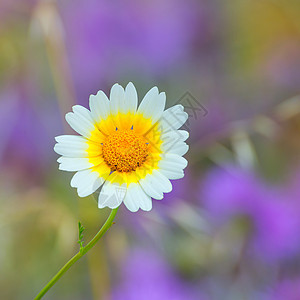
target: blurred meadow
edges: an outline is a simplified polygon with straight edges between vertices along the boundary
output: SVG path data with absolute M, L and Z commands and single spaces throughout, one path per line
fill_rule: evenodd
M 55 136 L 72 132 L 63 118 L 75 103 L 88 106 L 88 97 L 101 89 L 108 93 L 112 85 L 117 82 L 124 86 L 131 80 L 137 88 L 140 100 L 151 87 L 156 86 L 167 94 L 167 107 L 182 102 L 190 116 L 185 128 L 190 131 L 188 159 L 189 163 L 183 179 L 172 181 L 174 190 L 161 201 L 153 200 L 153 209 L 149 212 L 130 213 L 122 204 L 116 218 L 116 223 L 93 249 L 66 273 L 44 298 L 63 300 L 163 300 L 300 300 L 300 0 L 154 0 L 150 1 L 48 0 L 0 0 L 0 274 L 0 299 L 33 299 L 43 286 L 78 249 L 78 220 L 85 226 L 84 241 L 89 241 L 106 219 L 110 209 L 99 210 L 94 195 L 81 199 L 70 185 L 71 173 L 59 171 L 53 149 Z

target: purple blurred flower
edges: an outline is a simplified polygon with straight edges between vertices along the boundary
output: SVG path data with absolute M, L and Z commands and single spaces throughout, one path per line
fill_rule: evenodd
M 32 101 L 36 92 L 32 92 L 28 84 L 23 83 L 19 83 L 8 88 L 0 94 L 0 119 L 1 127 L 0 136 L 1 140 L 0 153 L 0 165 L 14 170 L 20 172 L 30 173 L 29 178 L 33 179 L 34 175 L 40 176 L 40 172 L 48 166 L 53 155 L 52 150 L 55 133 L 59 124 L 56 120 L 60 117 L 51 105 L 43 106 L 37 105 Z
M 292 280 L 285 279 L 276 286 L 271 294 L 271 296 L 266 298 L 269 300 L 299 300 L 300 298 L 300 279 L 290 279 Z
M 174 0 L 142 2 L 136 0 L 116 1 L 106 1 L 88 0 L 86 1 L 71 1 L 62 4 L 61 9 L 66 30 L 66 39 L 71 62 L 72 71 L 79 96 L 86 98 L 92 91 L 96 92 L 100 85 L 106 84 L 125 74 L 142 74 L 146 76 L 165 73 L 184 60 L 188 60 L 193 41 L 195 37 L 197 28 L 194 23 L 199 21 L 197 13 L 199 6 L 192 1 Z
M 131 300 L 139 299 L 148 300 L 163 300 L 167 299 L 178 300 L 195 299 L 200 300 L 199 295 L 196 298 L 191 291 L 174 273 L 168 264 L 160 257 L 152 252 L 141 250 L 136 250 L 130 254 L 128 259 L 126 262 L 122 271 L 122 280 L 120 284 L 113 288 L 112 300 L 124 300 L 122 299 Z
M 288 204 L 279 192 L 263 183 L 253 174 L 234 167 L 228 167 L 227 170 L 215 170 L 211 172 L 203 183 L 201 194 L 204 206 L 215 223 L 221 226 L 233 220 L 238 217 L 245 217 L 250 223 L 249 249 L 265 260 L 271 260 L 283 258 L 293 253 L 296 249 L 297 245 L 299 221 Z

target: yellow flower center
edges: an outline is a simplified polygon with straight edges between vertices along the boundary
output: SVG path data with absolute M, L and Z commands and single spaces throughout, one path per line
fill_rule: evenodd
M 133 130 L 117 130 L 113 135 L 109 136 L 103 144 L 102 153 L 105 161 L 111 169 L 112 171 L 127 172 L 133 171 L 144 163 L 148 154 L 148 150 L 149 146 L 144 137 L 135 135 Z

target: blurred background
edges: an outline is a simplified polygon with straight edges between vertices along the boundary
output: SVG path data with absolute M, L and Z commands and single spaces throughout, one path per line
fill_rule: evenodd
M 103 223 L 109 213 L 108 209 L 98 210 L 95 197 L 79 198 L 70 184 L 71 173 L 59 171 L 53 149 L 55 136 L 72 132 L 64 120 L 64 116 L 76 102 L 88 107 L 88 97 L 101 89 L 107 93 L 115 82 L 125 85 L 131 80 L 136 85 L 140 99 L 154 84 L 167 93 L 168 106 L 181 102 L 190 116 L 186 128 L 190 133 L 190 150 L 186 156 L 189 162 L 184 178 L 173 182 L 173 191 L 161 201 L 154 201 L 152 212 L 131 213 L 122 205 L 114 225 L 99 243 L 50 290 L 45 299 L 159 300 L 163 299 L 186 300 L 223 299 L 300 300 L 300 4 L 299 0 L 155 0 L 149 1 L 127 0 L 123 1 L 75 0 L 0 0 L 0 295 L 1 299 L 32 299 L 57 271 L 78 249 L 77 222 L 81 221 L 85 227 L 84 238 L 87 242 Z

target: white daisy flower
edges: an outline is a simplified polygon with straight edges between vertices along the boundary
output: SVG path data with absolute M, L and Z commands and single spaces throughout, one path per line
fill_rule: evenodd
M 85 197 L 93 193 L 102 186 L 98 199 L 98 208 L 108 207 L 112 209 L 117 207 L 123 202 L 130 211 L 135 212 L 140 208 L 146 211 L 152 210 L 152 198 L 159 200 L 163 198 L 163 194 L 172 191 L 172 185 L 169 179 L 178 179 L 184 176 L 183 170 L 187 165 L 187 160 L 182 157 L 188 150 L 189 146 L 185 142 L 189 135 L 187 131 L 177 130 L 187 121 L 188 115 L 183 109 L 183 105 L 177 105 L 165 110 L 166 97 L 165 93 L 159 93 L 158 88 L 154 87 L 147 93 L 138 108 L 138 98 L 136 90 L 133 84 L 129 83 L 124 90 L 118 83 L 112 87 L 109 100 L 103 91 L 99 91 L 96 95 L 91 95 L 89 101 L 90 110 L 78 105 L 73 106 L 73 112 L 66 113 L 66 120 L 73 129 L 82 136 L 68 135 L 63 135 L 56 137 L 55 152 L 62 155 L 58 160 L 60 170 L 76 172 L 71 181 L 71 186 L 77 188 L 79 197 Z

